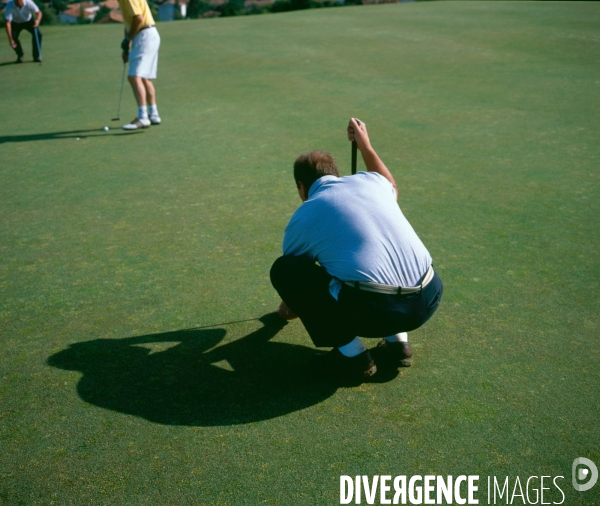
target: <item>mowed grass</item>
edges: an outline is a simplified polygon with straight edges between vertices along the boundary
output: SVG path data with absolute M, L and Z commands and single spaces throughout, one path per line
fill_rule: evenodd
M 162 43 L 156 85 L 163 125 L 133 135 L 119 131 L 115 117 L 122 67 L 118 56 L 122 26 L 45 27 L 42 63 L 0 66 L 3 99 L 0 114 L 0 316 L 0 504 L 34 504 L 339 504 L 339 475 L 480 475 L 480 503 L 487 503 L 487 476 L 514 477 L 557 476 L 567 505 L 600 503 L 600 485 L 580 494 L 571 487 L 571 463 L 584 456 L 600 465 L 599 275 L 599 182 L 600 4 L 593 2 L 435 2 L 316 10 L 275 15 L 159 24 Z M 411 335 L 415 364 L 389 381 L 350 387 L 315 380 L 304 371 L 312 344 L 298 320 L 282 327 L 269 315 L 279 303 L 267 273 L 280 252 L 283 229 L 299 202 L 290 170 L 295 156 L 310 149 L 330 150 L 348 175 L 351 152 L 344 131 L 350 115 L 366 121 L 374 145 L 399 181 L 401 208 L 428 247 L 445 285 L 444 301 L 433 320 Z M 125 122 L 137 114 L 127 83 L 120 115 Z M 561 495 L 552 485 L 543 500 L 561 502 Z M 3 43 L 0 61 L 12 61 L 14 53 Z

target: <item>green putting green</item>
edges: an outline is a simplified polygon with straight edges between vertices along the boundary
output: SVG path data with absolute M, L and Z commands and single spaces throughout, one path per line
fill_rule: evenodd
M 524 485 L 530 476 L 550 476 L 543 501 L 576 505 L 600 504 L 600 485 L 581 493 L 571 485 L 572 460 L 584 456 L 600 466 L 599 269 L 599 179 L 600 5 L 596 2 L 427 2 L 323 9 L 281 14 L 158 24 L 162 39 L 156 88 L 163 125 L 133 134 L 118 128 L 137 114 L 130 88 L 125 84 L 120 122 L 115 122 L 122 67 L 119 48 L 123 26 L 44 27 L 43 64 L 1 65 L 2 105 L 0 112 L 0 300 L 0 504 L 339 505 L 341 475 L 479 475 L 479 504 L 487 504 L 488 476 Z M 299 203 L 290 169 L 297 154 L 313 149 L 332 151 L 345 175 L 350 173 L 350 145 L 344 133 L 350 115 L 366 121 L 373 144 L 398 180 L 402 209 L 430 251 L 445 286 L 444 300 L 434 319 L 413 334 L 414 365 L 378 382 L 351 387 L 318 380 L 305 373 L 313 345 L 298 320 L 283 326 L 271 313 L 279 303 L 267 273 L 280 252 L 283 229 Z M 0 47 L 0 64 L 15 59 L 6 41 Z M 23 34 L 27 60 L 31 41 Z

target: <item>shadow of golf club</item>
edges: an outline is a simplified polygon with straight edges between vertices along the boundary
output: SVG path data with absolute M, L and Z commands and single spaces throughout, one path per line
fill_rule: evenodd
M 224 328 L 201 328 L 119 339 L 100 339 L 73 344 L 48 359 L 48 364 L 56 368 L 79 371 L 83 374 L 77 386 L 77 391 L 82 400 L 100 407 L 136 416 L 164 425 L 215 426 L 241 424 L 270 419 L 303 409 L 321 402 L 334 394 L 339 387 L 346 386 L 337 380 L 316 375 L 308 365 L 316 350 L 303 346 L 270 341 L 287 323 L 274 312 L 260 318 L 261 328 L 235 341 L 216 347 L 227 334 Z
M 74 138 L 87 139 L 111 136 L 133 135 L 135 134 L 144 133 L 143 130 L 125 131 L 121 131 L 113 133 L 104 132 L 99 129 L 76 130 L 53 132 L 34 134 L 0 136 L 0 144 L 11 142 L 24 142 L 45 140 L 69 139 Z M 93 132 L 95 135 L 85 135 Z

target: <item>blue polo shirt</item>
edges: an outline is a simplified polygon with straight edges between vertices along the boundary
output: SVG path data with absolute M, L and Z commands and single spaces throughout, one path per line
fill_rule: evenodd
M 23 5 L 20 9 L 13 0 L 11 0 L 7 5 L 5 11 L 5 20 L 16 23 L 25 23 L 29 21 L 32 17 L 32 15 L 39 13 L 39 9 L 35 3 L 31 0 L 25 0 Z
M 310 187 L 307 199 L 293 215 L 285 231 L 283 246 L 283 255 L 305 256 L 319 263 L 331 275 L 343 281 L 368 281 L 397 286 L 409 287 L 416 286 L 431 264 L 432 260 L 427 250 L 399 208 L 393 186 L 386 178 L 375 172 L 360 172 L 354 175 L 338 178 L 334 176 L 323 176 Z M 330 289 L 336 299 L 339 287 L 334 283 Z

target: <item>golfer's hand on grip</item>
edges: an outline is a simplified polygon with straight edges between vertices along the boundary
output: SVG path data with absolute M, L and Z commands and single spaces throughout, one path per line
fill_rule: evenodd
M 347 127 L 348 137 L 349 141 L 356 141 L 357 147 L 361 152 L 362 157 L 368 172 L 377 172 L 388 180 L 392 185 L 396 193 L 397 198 L 398 192 L 396 183 L 392 175 L 388 169 L 372 147 L 370 142 L 365 123 L 355 118 L 351 118 Z
M 362 153 L 365 148 L 368 149 L 371 147 L 365 123 L 356 118 L 350 118 L 347 129 L 348 140 L 352 141 L 356 141 L 358 150 L 359 149 Z

